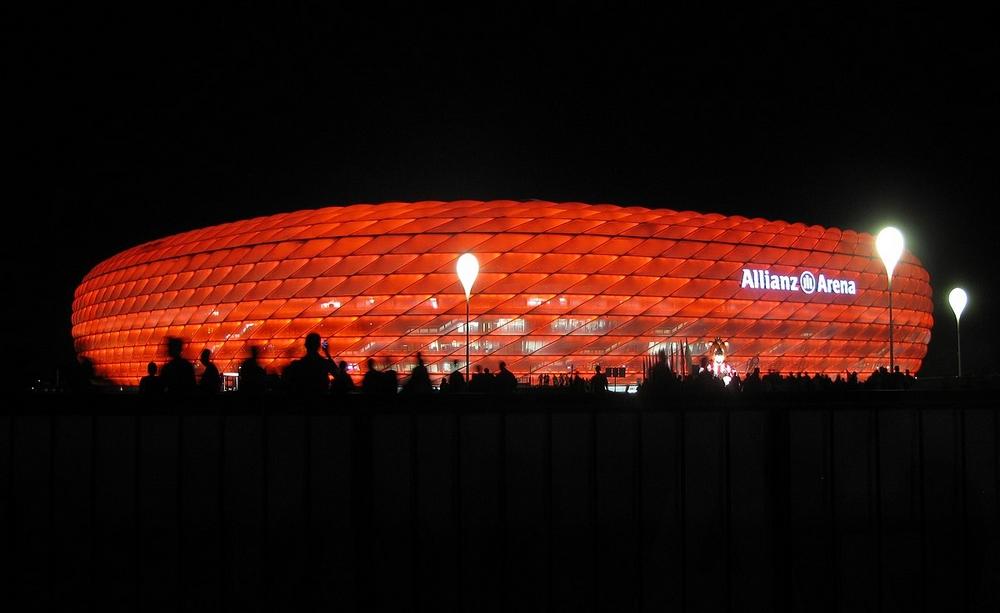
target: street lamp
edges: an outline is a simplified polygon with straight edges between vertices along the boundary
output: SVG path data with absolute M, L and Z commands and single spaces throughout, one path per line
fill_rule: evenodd
M 469 320 L 470 314 L 469 307 L 471 296 L 471 290 L 479 271 L 479 264 L 477 258 L 468 252 L 459 257 L 456 268 L 457 274 L 464 289 L 467 301 L 466 318 L 465 331 L 466 329 L 466 380 L 469 381 L 470 348 L 469 331 Z
M 960 329 L 960 317 L 966 306 L 968 301 L 967 293 L 962 288 L 954 288 L 949 295 L 949 302 L 956 316 L 957 342 L 958 372 L 958 376 L 962 377 L 961 360 Z
M 902 233 L 894 227 L 887 227 L 878 233 L 876 240 L 876 249 L 886 268 L 887 276 L 889 319 L 890 374 L 894 373 L 893 321 L 892 298 L 892 276 L 894 269 L 902 254 L 904 246 L 904 241 Z

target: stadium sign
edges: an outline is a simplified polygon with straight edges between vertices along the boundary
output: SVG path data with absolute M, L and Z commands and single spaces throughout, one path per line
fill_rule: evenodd
M 822 273 L 815 275 L 809 271 L 804 271 L 799 274 L 785 275 L 772 274 L 766 269 L 742 269 L 742 275 L 741 288 L 779 290 L 805 293 L 840 294 L 857 295 L 857 286 L 855 281 L 828 277 Z

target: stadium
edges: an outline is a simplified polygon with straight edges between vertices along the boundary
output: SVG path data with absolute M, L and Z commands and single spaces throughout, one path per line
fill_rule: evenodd
M 304 336 L 315 331 L 328 340 L 330 353 L 360 375 L 369 356 L 381 366 L 408 373 L 421 351 L 432 377 L 466 366 L 466 332 L 472 364 L 494 368 L 502 360 L 518 377 L 591 371 L 594 365 L 622 368 L 633 381 L 651 355 L 663 350 L 680 370 L 723 346 L 725 363 L 738 373 L 758 364 L 762 371 L 865 374 L 889 363 L 888 279 L 871 234 L 781 221 L 662 209 L 538 201 L 437 201 L 353 205 L 279 214 L 198 229 L 136 246 L 96 265 L 77 288 L 73 305 L 73 338 L 78 355 L 91 360 L 98 374 L 122 385 L 136 385 L 150 361 L 164 361 L 164 338 L 181 337 L 188 343 L 184 355 L 192 360 L 206 347 L 222 372 L 235 373 L 252 345 L 260 346 L 261 365 L 275 373 L 302 354 Z M 918 372 L 930 339 L 933 307 L 929 277 L 917 258 L 906 251 L 891 278 L 896 366 Z M 466 294 L 456 274 L 456 260 L 464 253 L 474 254 L 481 265 L 468 302 L 470 317 L 466 330 Z

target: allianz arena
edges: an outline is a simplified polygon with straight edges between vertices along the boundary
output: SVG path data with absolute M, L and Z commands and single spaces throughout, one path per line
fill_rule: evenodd
M 192 360 L 206 347 L 221 371 L 235 371 L 251 345 L 259 345 L 264 368 L 277 372 L 302 353 L 304 337 L 313 330 L 328 340 L 333 357 L 361 367 L 369 356 L 402 372 L 410 371 L 420 350 L 433 377 L 465 364 L 465 293 L 455 273 L 456 259 L 465 252 L 474 253 L 482 267 L 471 292 L 471 362 L 494 369 L 501 359 L 519 376 L 625 366 L 632 381 L 649 355 L 688 346 L 687 360 L 699 358 L 716 338 L 725 342 L 727 362 L 740 372 L 751 365 L 783 372 L 866 373 L 889 362 L 887 276 L 870 234 L 786 222 L 661 209 L 537 201 L 458 201 L 367 204 L 286 213 L 199 229 L 136 246 L 97 265 L 77 288 L 73 305 L 73 336 L 78 354 L 92 360 L 99 374 L 125 386 L 137 384 L 149 361 L 164 361 L 164 338 L 174 336 L 187 340 L 185 355 Z M 933 323 L 930 278 L 917 259 L 907 251 L 894 272 L 892 289 L 896 365 L 917 372 L 925 355 Z

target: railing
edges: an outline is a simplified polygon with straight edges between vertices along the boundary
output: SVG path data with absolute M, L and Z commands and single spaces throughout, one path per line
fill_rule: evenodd
M 992 395 L 971 393 L 889 393 L 818 396 L 773 395 L 747 399 L 673 399 L 661 406 L 642 408 L 637 398 L 529 394 L 510 399 L 459 396 L 377 401 L 355 396 L 305 404 L 280 397 L 249 404 L 234 395 L 191 406 L 150 406 L 133 396 L 36 396 L 23 399 L 0 418 L 0 476 L 4 477 L 0 551 L 10 562 L 2 591 L 15 610 L 267 610 L 323 607 L 340 610 L 524 611 L 528 610 L 785 611 L 883 610 L 926 611 L 1000 610 L 1000 424 Z

